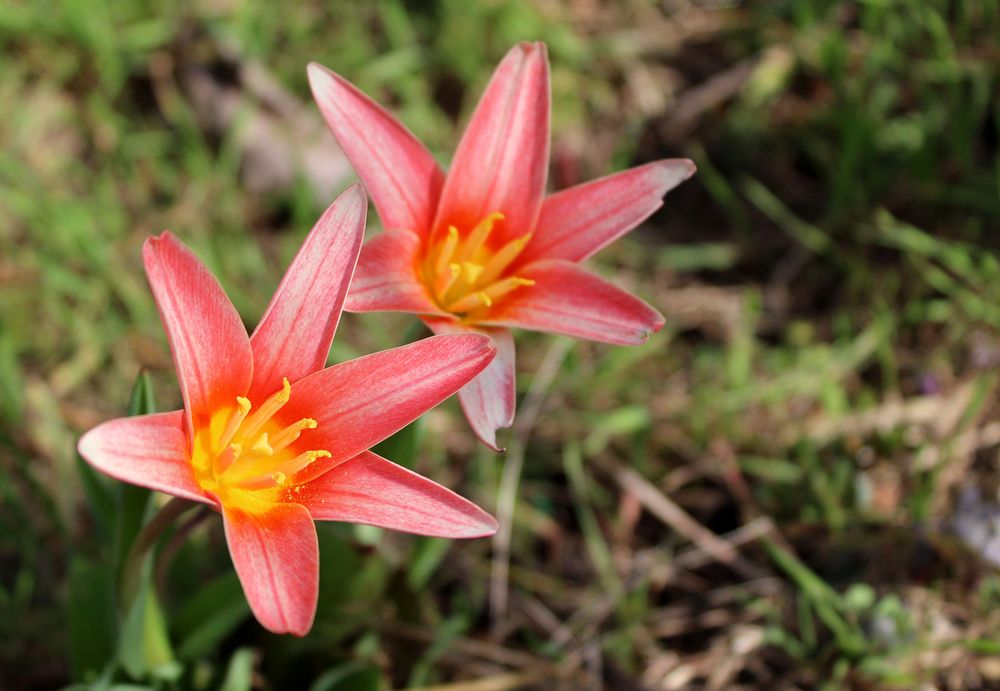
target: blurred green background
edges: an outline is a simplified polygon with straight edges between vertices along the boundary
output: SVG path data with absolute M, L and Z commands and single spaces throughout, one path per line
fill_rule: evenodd
M 703 2 L 669 0 L 284 2 L 9 0 L 0 5 L 0 398 L 0 689 L 52 689 L 75 682 L 96 688 L 361 690 L 414 687 L 464 689 L 997 688 L 1000 684 L 1000 519 L 996 377 L 1000 363 L 1000 4 L 994 0 Z M 169 227 L 211 265 L 252 329 L 302 237 L 351 174 L 310 100 L 304 66 L 313 59 L 343 74 L 398 115 L 445 162 L 495 63 L 519 40 L 547 41 L 553 87 L 553 190 L 652 159 L 687 155 L 700 168 L 643 227 L 595 259 L 596 269 L 663 310 L 668 325 L 643 348 L 626 349 L 520 334 L 521 414 L 508 453 L 525 464 L 514 516 L 506 605 L 490 616 L 491 541 L 452 544 L 342 526 L 322 528 L 322 595 L 314 633 L 302 640 L 270 636 L 249 617 L 215 519 L 195 523 L 158 574 L 164 619 L 122 641 L 110 587 L 122 488 L 86 473 L 73 452 L 80 431 L 128 410 L 130 389 L 144 370 L 159 410 L 179 403 L 168 349 L 141 269 L 142 239 Z M 478 447 L 452 400 L 382 451 L 494 510 L 505 460 Z M 399 344 L 411 321 L 399 315 L 347 315 L 331 354 L 332 362 Z

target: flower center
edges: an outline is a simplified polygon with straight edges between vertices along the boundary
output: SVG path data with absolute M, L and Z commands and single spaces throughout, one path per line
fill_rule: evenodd
M 463 237 L 455 226 L 449 226 L 447 234 L 441 239 L 432 243 L 421 268 L 424 282 L 440 307 L 468 321 L 477 321 L 486 317 L 489 308 L 499 299 L 521 286 L 533 286 L 535 281 L 505 274 L 508 268 L 520 254 L 531 239 L 530 233 L 521 236 L 496 249 L 488 241 L 495 223 L 504 218 L 503 214 L 496 212 L 488 215 Z
M 276 500 L 281 489 L 294 485 L 294 475 L 318 459 L 332 455 L 326 450 L 295 451 L 292 447 L 304 430 L 315 429 L 318 423 L 309 417 L 283 427 L 273 416 L 290 400 L 291 388 L 287 379 L 283 379 L 282 389 L 269 396 L 255 411 L 249 399 L 237 397 L 235 407 L 223 408 L 214 414 L 208 424 L 196 431 L 192 462 L 196 478 L 202 488 L 217 495 L 223 503 L 237 503 L 251 509 L 262 500 L 269 504 Z M 265 497 L 264 490 L 271 490 Z

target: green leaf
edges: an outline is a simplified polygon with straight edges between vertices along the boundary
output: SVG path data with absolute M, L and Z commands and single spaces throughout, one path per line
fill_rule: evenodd
M 310 687 L 308 691 L 380 691 L 383 687 L 381 681 L 381 673 L 379 668 L 356 661 L 351 661 L 329 670 L 316 679 Z
M 254 651 L 249 648 L 240 648 L 232 655 L 224 680 L 218 691 L 251 691 L 253 685 Z
M 434 638 L 430 646 L 414 666 L 411 672 L 408 687 L 418 687 L 428 685 L 434 665 L 449 648 L 452 642 L 468 629 L 469 621 L 465 615 L 457 614 L 439 623 L 434 629 Z
M 250 610 L 241 586 L 235 572 L 228 572 L 199 589 L 181 607 L 174 617 L 174 630 L 179 641 L 178 656 L 185 660 L 193 660 L 210 655 L 217 645 L 249 616 Z
M 150 414 L 156 412 L 151 381 L 146 371 L 142 371 L 138 376 L 132 390 L 128 411 L 128 416 L 133 416 Z
M 563 454 L 564 468 L 570 482 L 571 494 L 576 514 L 584 539 L 584 543 L 591 563 L 599 576 L 602 585 L 612 599 L 616 600 L 620 598 L 623 591 L 623 586 L 616 572 L 610 548 L 603 533 L 594 508 L 588 497 L 587 475 L 584 469 L 582 456 L 579 443 L 575 442 L 566 443 Z
M 157 596 L 149 578 L 142 579 L 139 591 L 126 615 L 122 628 L 122 637 L 119 648 L 119 661 L 132 678 L 140 679 L 150 676 L 169 681 L 176 680 L 182 672 L 182 667 L 176 660 L 167 632 L 166 623 Z
M 583 449 L 586 456 L 593 456 L 603 451 L 612 440 L 618 437 L 627 436 L 648 428 L 650 424 L 650 414 L 648 408 L 643 405 L 622 406 L 604 415 L 599 419 L 594 421 L 591 431 L 583 442 Z
M 424 588 L 430 578 L 446 555 L 452 543 L 451 539 L 418 537 L 414 539 L 415 545 L 410 555 L 407 573 L 407 584 L 412 591 L 418 591 Z
M 90 681 L 105 668 L 114 657 L 116 632 L 114 588 L 109 570 L 78 556 L 71 564 L 68 579 L 69 649 L 73 678 L 82 681 Z
M 364 553 L 341 536 L 351 532 L 352 526 L 318 523 L 317 532 L 320 548 L 320 595 L 314 630 L 322 632 L 323 640 L 335 640 L 342 636 L 347 635 L 366 625 L 378 609 L 378 603 L 384 594 L 392 569 L 386 560 L 378 557 L 376 553 Z
M 424 428 L 420 418 L 413 422 L 372 448 L 373 452 L 398 464 L 410 469 L 414 467 L 421 446 Z
M 115 533 L 117 510 L 114 492 L 108 480 L 95 471 L 78 453 L 75 458 L 76 466 L 88 505 L 98 530 L 105 539 L 110 539 Z

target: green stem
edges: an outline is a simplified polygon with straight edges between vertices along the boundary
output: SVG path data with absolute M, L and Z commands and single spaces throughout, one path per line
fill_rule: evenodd
M 160 549 L 153 564 L 153 582 L 159 592 L 163 590 L 167 575 L 167 571 L 174 557 L 184 544 L 194 529 L 213 514 L 208 505 L 203 504 L 179 526 Z
M 127 611 L 138 592 L 141 583 L 147 555 L 168 527 L 185 512 L 198 504 L 189 500 L 175 497 L 164 505 L 140 531 L 132 545 L 124 564 L 120 586 L 120 601 L 123 611 Z

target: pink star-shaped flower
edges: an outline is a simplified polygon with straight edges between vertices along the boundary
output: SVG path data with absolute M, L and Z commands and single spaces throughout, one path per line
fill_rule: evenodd
M 256 330 L 249 338 L 239 315 L 207 268 L 170 232 L 147 240 L 143 252 L 147 275 L 168 337 L 184 401 L 184 410 L 108 421 L 85 434 L 78 445 L 81 455 L 97 469 L 117 479 L 209 505 L 222 513 L 230 554 L 254 615 L 270 632 L 306 635 L 317 609 L 319 565 L 315 520 L 348 521 L 433 536 L 467 538 L 491 535 L 497 530 L 494 518 L 452 492 L 367 450 L 464 386 L 493 360 L 496 347 L 483 335 L 438 336 L 329 367 L 324 367 L 362 243 L 367 201 L 357 185 L 343 194 L 318 221 L 288 270 Z
M 580 263 L 643 221 L 661 206 L 664 194 L 694 173 L 694 163 L 685 159 L 661 160 L 545 196 L 549 151 L 549 71 L 545 45 L 525 42 L 511 49 L 497 68 L 468 125 L 446 176 L 427 150 L 403 125 L 342 77 L 314 63 L 309 66 L 310 85 L 322 113 L 372 197 L 386 231 L 366 242 L 345 308 L 350 311 L 398 311 L 418 314 L 435 333 L 481 333 L 491 336 L 499 355 L 485 371 L 458 393 L 464 412 L 480 439 L 496 450 L 496 430 L 511 425 L 515 407 L 515 365 L 512 326 L 616 344 L 639 345 L 664 324 L 663 317 L 646 303 L 581 267 Z

